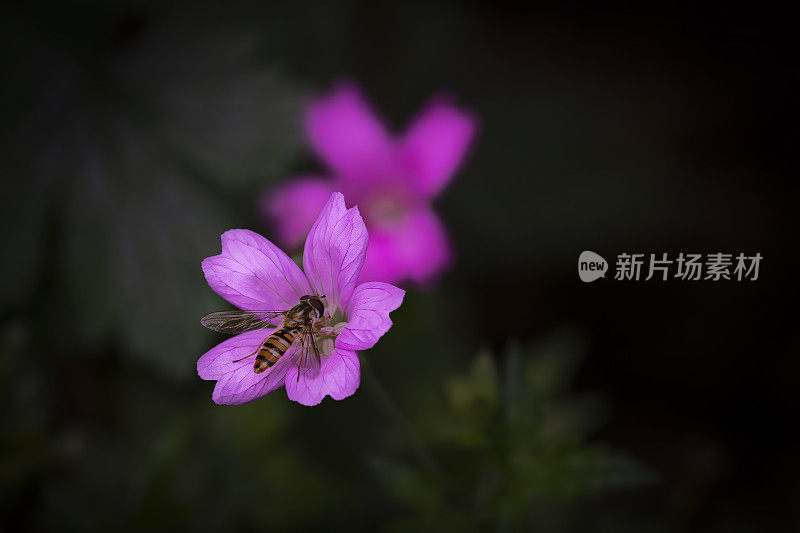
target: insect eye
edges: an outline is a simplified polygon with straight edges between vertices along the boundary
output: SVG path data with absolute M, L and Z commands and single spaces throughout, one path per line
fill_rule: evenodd
M 318 316 L 321 317 L 324 315 L 324 307 L 322 303 L 319 298 L 308 299 L 310 305 L 318 312 Z

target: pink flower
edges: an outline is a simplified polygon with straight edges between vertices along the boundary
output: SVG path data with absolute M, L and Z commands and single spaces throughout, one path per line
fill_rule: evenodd
M 254 352 L 276 328 L 260 329 L 240 334 L 223 342 L 203 355 L 197 362 L 198 375 L 203 379 L 217 381 L 212 398 L 217 404 L 242 404 L 259 398 L 285 385 L 289 399 L 305 405 L 317 405 L 327 394 L 338 401 L 353 394 L 360 384 L 360 365 L 357 351 L 371 348 L 392 325 L 388 314 L 400 306 L 405 291 L 383 282 L 356 283 L 366 256 L 368 233 L 357 207 L 347 210 L 342 193 L 332 193 L 306 238 L 302 270 L 283 252 L 265 238 L 251 231 L 239 229 L 229 230 L 222 235 L 222 254 L 204 259 L 202 266 L 208 284 L 219 295 L 242 310 L 287 310 L 298 304 L 302 295 L 325 296 L 325 331 L 318 332 L 318 343 L 321 353 L 321 364 L 318 373 L 299 372 L 291 353 L 299 349 L 299 340 L 271 367 L 263 373 L 255 373 L 253 357 L 234 362 Z
M 466 153 L 475 129 L 475 118 L 442 98 L 431 101 L 400 139 L 391 136 L 355 86 L 343 82 L 327 96 L 314 102 L 307 111 L 305 126 L 311 144 L 333 173 L 333 178 L 304 176 L 262 197 L 262 209 L 276 224 L 279 238 L 288 247 L 298 246 L 319 209 L 333 190 L 342 190 L 351 201 L 361 206 L 371 235 L 370 245 L 360 281 L 378 280 L 393 283 L 406 279 L 422 283 L 432 281 L 451 262 L 452 252 L 445 229 L 432 209 L 431 202 L 448 183 Z

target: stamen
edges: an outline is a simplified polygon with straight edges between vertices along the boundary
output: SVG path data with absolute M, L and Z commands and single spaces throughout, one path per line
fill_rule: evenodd
M 326 355 L 331 355 L 334 350 L 335 344 L 333 339 L 328 337 L 323 340 L 320 347 L 321 351 Z
M 331 303 L 326 306 L 326 314 L 327 318 L 332 319 L 336 314 L 338 310 L 338 306 L 334 303 Z

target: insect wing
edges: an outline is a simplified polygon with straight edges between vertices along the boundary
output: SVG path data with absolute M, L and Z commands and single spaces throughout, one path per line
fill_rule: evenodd
M 209 313 L 201 319 L 201 324 L 214 331 L 230 334 L 238 334 L 257 329 L 262 329 L 276 326 L 273 322 L 277 317 L 284 315 L 285 311 L 253 311 L 234 310 L 230 311 L 221 311 Z
M 305 328 L 302 333 L 298 348 L 292 355 L 293 360 L 298 366 L 298 379 L 300 374 L 310 378 L 316 377 L 319 372 L 321 364 L 321 358 L 314 336 L 311 332 L 310 328 Z

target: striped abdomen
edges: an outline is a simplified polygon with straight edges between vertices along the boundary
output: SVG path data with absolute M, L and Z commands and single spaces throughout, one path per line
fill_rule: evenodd
M 255 373 L 260 373 L 266 370 L 278 361 L 284 355 L 291 345 L 298 333 L 298 329 L 284 327 L 273 332 L 262 344 L 256 353 L 254 368 Z

